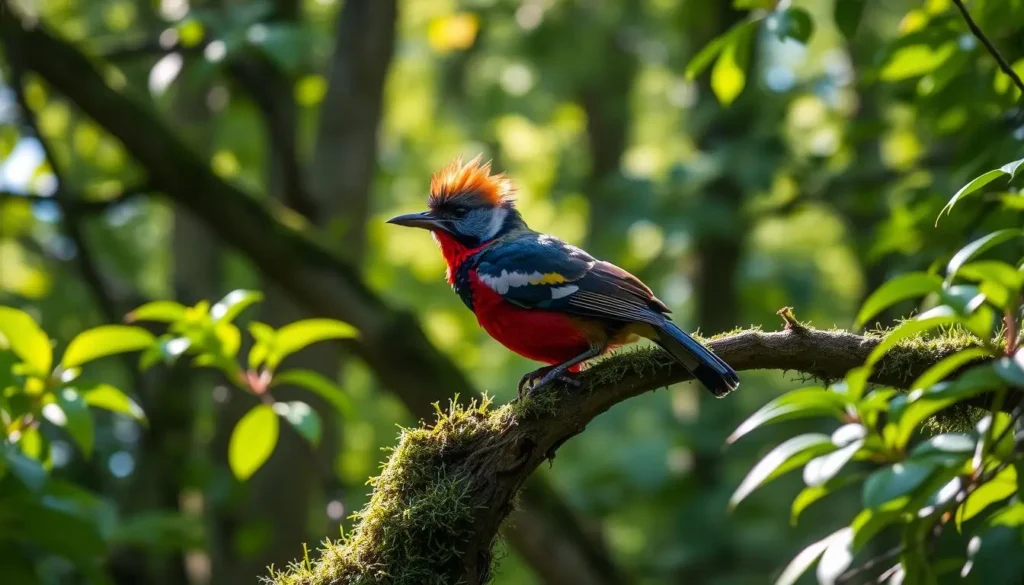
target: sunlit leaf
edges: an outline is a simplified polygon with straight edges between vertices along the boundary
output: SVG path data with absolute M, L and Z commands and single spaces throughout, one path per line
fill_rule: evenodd
M 924 44 L 920 44 L 904 46 L 896 50 L 890 57 L 880 73 L 880 78 L 884 81 L 898 81 L 927 74 L 937 69 L 950 57 L 956 52 L 956 45 L 950 41 L 937 49 Z
M 185 319 L 186 307 L 179 303 L 172 301 L 154 301 L 144 304 L 126 315 L 126 320 L 130 322 L 141 321 L 164 322 L 169 323 Z
M 227 321 L 222 321 L 215 326 L 214 331 L 215 336 L 220 343 L 220 354 L 225 357 L 233 359 L 239 350 L 241 342 L 241 334 L 238 328 L 234 324 Z
M 692 81 L 709 66 L 728 44 L 732 43 L 737 35 L 748 34 L 742 30 L 755 26 L 757 20 L 752 21 L 744 21 L 735 25 L 725 33 L 717 37 L 702 48 L 691 60 L 687 65 L 685 69 L 684 74 L 687 80 Z
M 85 403 L 90 406 L 123 414 L 142 422 L 146 422 L 146 417 L 140 406 L 118 388 L 108 384 L 99 384 L 83 392 Z
M 277 330 L 273 347 L 266 361 L 267 367 L 273 369 L 287 356 L 305 347 L 317 342 L 333 339 L 347 339 L 356 337 L 358 333 L 354 327 L 346 323 L 330 319 L 308 319 L 291 323 Z
M 1024 165 L 1024 159 L 1019 159 L 1006 164 L 1000 167 L 1000 170 L 1004 173 L 1009 175 L 1011 180 L 1015 177 L 1017 173 Z
M 1004 500 L 1016 494 L 1018 481 L 1016 467 L 1008 466 L 993 478 L 983 484 L 973 491 L 956 511 L 955 520 L 957 529 L 962 530 L 963 523 L 972 519 L 991 505 Z
M 857 440 L 832 452 L 817 457 L 809 461 L 804 468 L 803 477 L 805 484 L 810 487 L 818 487 L 833 479 L 864 445 L 863 440 Z
M 848 570 L 854 558 L 852 546 L 854 533 L 853 528 L 844 528 L 833 534 L 818 564 L 816 573 L 819 585 L 835 585 L 841 575 Z
M 951 282 L 956 275 L 961 266 L 974 257 L 1002 243 L 1019 238 L 1024 238 L 1024 229 L 1016 229 L 1011 228 L 997 231 L 986 235 L 970 243 L 959 250 L 948 263 L 947 268 L 947 282 Z
M 264 296 L 260 291 L 238 289 L 229 293 L 217 303 L 210 308 L 210 315 L 215 323 L 224 322 L 231 322 L 248 307 L 263 300 Z
M 741 27 L 736 29 L 735 34 L 731 34 L 714 65 L 711 72 L 711 87 L 714 94 L 722 104 L 727 106 L 733 102 L 744 89 L 746 82 L 746 71 L 749 60 L 751 39 L 753 29 L 748 27 Z
M 890 501 L 909 494 L 923 483 L 936 468 L 928 463 L 910 461 L 912 462 L 898 463 L 879 470 L 870 475 L 865 482 L 863 490 L 863 503 L 866 508 L 877 508 Z
M 909 299 L 921 297 L 929 293 L 938 292 L 942 286 L 942 281 L 938 276 L 921 272 L 913 272 L 899 276 L 888 281 L 872 293 L 865 301 L 856 319 L 856 327 L 862 327 L 868 320 L 896 303 Z
M 956 465 L 964 462 L 973 454 L 977 443 L 977 437 L 964 433 L 945 433 L 931 437 L 925 441 L 916 445 L 910 453 L 910 459 L 916 461 L 926 460 L 930 463 L 949 465 Z
M 818 387 L 808 387 L 789 392 L 771 401 L 749 417 L 727 438 L 727 442 L 732 443 L 752 431 L 767 424 L 798 418 L 825 416 L 841 416 L 847 403 L 846 399 L 840 394 Z
M 993 169 L 977 177 L 965 185 L 954 195 L 940 212 L 935 224 L 944 213 L 948 214 L 959 200 L 975 192 L 996 179 L 1000 178 L 1006 174 L 1002 169 Z
M 805 548 L 789 563 L 780 576 L 775 582 L 775 585 L 793 585 L 822 555 L 828 547 L 832 540 L 842 533 L 846 532 L 848 528 L 843 528 L 829 536 L 810 545 Z
M 747 475 L 736 490 L 730 500 L 730 508 L 733 508 L 760 486 L 792 469 L 798 467 L 814 457 L 835 450 L 835 446 L 827 435 L 816 433 L 810 433 L 794 437 L 777 446 L 760 460 Z
M 805 510 L 814 503 L 835 492 L 864 478 L 862 474 L 852 474 L 850 475 L 835 477 L 823 484 L 811 487 L 806 487 L 797 495 L 792 504 L 790 520 L 792 525 L 796 525 L 801 514 Z
M 952 308 L 944 306 L 940 306 L 922 314 L 915 319 L 909 320 L 902 323 L 888 334 L 870 353 L 865 363 L 867 365 L 874 365 L 890 350 L 902 341 L 909 339 L 927 331 L 946 325 L 952 325 L 958 321 L 958 316 Z
M 146 330 L 139 327 L 120 325 L 105 325 L 84 331 L 75 337 L 69 344 L 61 361 L 61 366 L 65 369 L 79 367 L 91 361 L 101 358 L 122 353 L 138 351 L 148 348 L 156 341 L 154 336 Z
M 24 362 L 31 369 L 33 374 L 43 376 L 49 374 L 52 363 L 52 350 L 49 338 L 30 315 L 20 310 L 9 307 L 0 306 L 0 348 L 8 348 Z
M 900 520 L 901 514 L 909 502 L 909 497 L 901 497 L 889 501 L 876 508 L 864 508 L 856 515 L 851 523 L 854 535 L 851 545 L 854 552 L 859 551 L 876 535 L 886 527 Z
M 271 387 L 287 384 L 292 384 L 313 392 L 321 397 L 346 418 L 351 417 L 352 413 L 351 399 L 338 385 L 324 376 L 314 371 L 299 369 L 293 369 L 278 373 L 272 378 Z
M 314 447 L 318 445 L 321 436 L 322 426 L 319 415 L 306 402 L 296 401 L 285 403 L 281 402 L 275 403 L 273 407 L 275 412 L 290 423 L 295 430 Z
M 236 477 L 244 481 L 263 465 L 275 448 L 279 433 L 279 418 L 270 405 L 262 404 L 255 407 L 243 416 L 232 432 L 229 443 L 228 454 L 229 466 Z

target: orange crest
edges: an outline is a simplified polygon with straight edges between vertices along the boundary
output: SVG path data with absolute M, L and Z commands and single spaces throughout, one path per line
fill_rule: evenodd
M 430 187 L 429 206 L 432 208 L 464 198 L 468 199 L 477 198 L 491 205 L 498 206 L 511 201 L 514 191 L 514 187 L 509 179 L 503 174 L 491 175 L 491 162 L 481 164 L 481 156 L 479 155 L 463 165 L 461 157 L 455 160 L 432 176 Z

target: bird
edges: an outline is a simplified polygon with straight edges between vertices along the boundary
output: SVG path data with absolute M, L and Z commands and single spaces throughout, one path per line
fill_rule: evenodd
M 588 361 L 645 337 L 660 346 L 716 397 L 724 397 L 739 386 L 739 376 L 727 363 L 676 325 L 669 317 L 670 309 L 636 276 L 554 236 L 530 230 L 515 203 L 515 186 L 505 173 L 491 173 L 491 163 L 478 156 L 465 163 L 459 157 L 431 176 L 426 211 L 395 216 L 386 223 L 429 230 L 445 258 L 447 282 L 489 335 L 514 353 L 547 365 L 524 375 L 517 386 L 520 398 L 558 380 L 577 388 L 581 383 L 573 377 Z

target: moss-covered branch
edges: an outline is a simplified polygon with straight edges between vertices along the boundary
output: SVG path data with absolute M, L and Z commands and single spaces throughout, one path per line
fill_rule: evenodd
M 642 393 L 689 379 L 690 375 L 660 350 L 644 348 L 621 352 L 594 365 L 581 376 L 581 389 L 549 388 L 516 403 L 492 409 L 487 402 L 456 405 L 438 413 L 436 425 L 404 431 L 381 476 L 373 480 L 374 492 L 350 536 L 326 545 L 317 561 L 305 561 L 273 576 L 275 585 L 321 585 L 387 583 L 397 585 L 483 584 L 488 580 L 497 531 L 514 507 L 515 495 L 528 476 L 566 441 L 582 431 L 591 420 L 614 405 Z M 777 332 L 743 330 L 721 335 L 708 343 L 716 353 L 740 371 L 765 369 L 791 371 L 827 379 L 840 379 L 851 368 L 861 365 L 882 337 L 798 326 Z M 950 334 L 930 339 L 915 339 L 896 346 L 879 364 L 871 381 L 903 388 L 926 369 L 952 353 L 976 342 L 970 336 Z

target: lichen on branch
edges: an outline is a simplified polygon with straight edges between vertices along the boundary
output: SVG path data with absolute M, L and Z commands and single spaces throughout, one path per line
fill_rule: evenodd
M 642 393 L 690 379 L 689 374 L 658 348 L 627 349 L 597 363 L 582 374 L 580 389 L 550 387 L 520 401 L 495 408 L 486 400 L 460 407 L 456 397 L 447 410 L 438 409 L 436 424 L 403 431 L 380 476 L 371 482 L 375 490 L 365 509 L 358 514 L 354 531 L 342 540 L 326 542 L 318 560 L 297 563 L 283 572 L 273 571 L 267 582 L 277 585 L 411 585 L 486 584 L 491 574 L 492 552 L 500 526 L 513 508 L 515 495 L 528 476 L 566 441 L 582 431 L 593 418 L 620 402 Z M 849 369 L 860 366 L 883 337 L 881 333 L 858 335 L 839 330 L 822 331 L 803 324 L 774 333 L 753 329 L 728 332 L 707 340 L 709 346 L 737 370 L 769 369 L 795 371 L 828 380 L 841 379 Z M 964 347 L 978 345 L 978 340 L 958 330 L 935 336 L 912 338 L 899 343 L 878 364 L 870 381 L 903 389 L 930 366 Z

